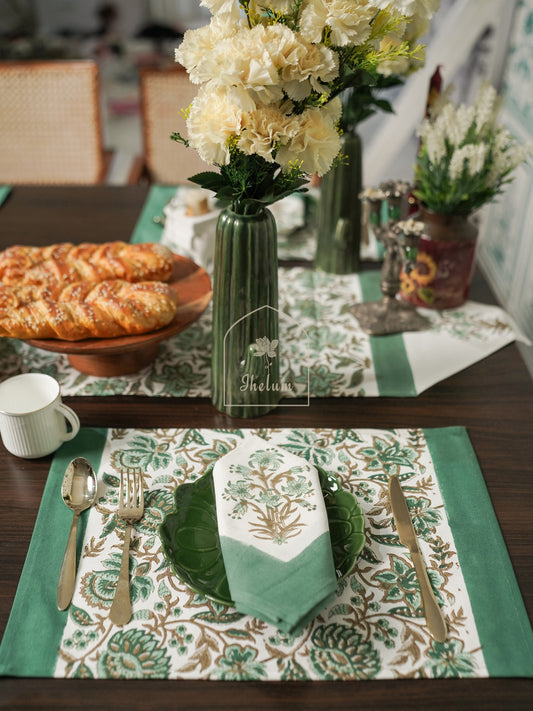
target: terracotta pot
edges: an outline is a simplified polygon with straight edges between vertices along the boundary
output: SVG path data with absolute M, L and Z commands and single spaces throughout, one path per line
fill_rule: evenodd
M 419 218 L 425 223 L 425 230 L 420 239 L 415 267 L 408 273 L 402 272 L 400 293 L 403 298 L 417 306 L 438 309 L 445 309 L 457 307 L 463 304 L 467 299 L 473 274 L 475 251 L 478 234 L 478 228 L 471 214 L 443 214 L 434 212 L 422 207 Z

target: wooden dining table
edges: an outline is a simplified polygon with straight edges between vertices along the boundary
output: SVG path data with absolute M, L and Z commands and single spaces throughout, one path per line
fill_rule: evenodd
M 531 622 L 533 615 L 533 381 L 514 342 L 415 397 L 312 398 L 308 408 L 279 408 L 259 418 L 263 427 L 395 428 L 400 427 L 424 428 L 460 425 L 466 427 L 482 471 Z M 224 709 L 313 711 L 320 709 L 476 709 L 491 710 L 532 708 L 533 679 L 501 678 L 475 679 L 270 682 L 46 679 L 38 678 L 0 678 L 0 709 L 129 709 Z M 0 250 L 15 244 L 45 245 L 57 242 L 129 240 L 149 190 L 147 185 L 128 186 L 54 187 L 15 186 L 0 209 Z M 32 533 L 52 456 L 30 461 L 14 457 L 0 445 L 0 636 L 5 630 Z M 64 401 L 76 410 L 84 427 L 201 427 L 224 428 L 257 426 L 258 422 L 227 417 L 214 409 L 208 398 L 165 398 L 116 395 L 112 397 L 67 397 Z M 470 298 L 487 303 L 497 303 L 481 273 L 476 271 Z

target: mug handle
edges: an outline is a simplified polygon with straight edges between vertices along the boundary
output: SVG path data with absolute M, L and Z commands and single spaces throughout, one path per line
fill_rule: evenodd
M 80 429 L 80 421 L 77 415 L 71 408 L 67 406 L 62 403 L 58 403 L 57 407 L 59 409 L 70 424 L 72 429 L 71 432 L 67 432 L 62 439 L 64 441 L 68 441 L 72 439 L 76 436 Z

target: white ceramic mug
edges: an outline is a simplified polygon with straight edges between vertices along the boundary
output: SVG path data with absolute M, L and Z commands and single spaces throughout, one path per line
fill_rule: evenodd
M 72 439 L 78 432 L 80 428 L 79 418 L 73 410 L 62 403 L 59 384 L 53 377 L 40 373 L 25 373 L 10 378 L 0 383 L 0 432 L 5 448 L 15 456 L 31 459 L 48 455 L 58 449 L 62 442 Z M 67 432 L 66 419 L 72 428 Z

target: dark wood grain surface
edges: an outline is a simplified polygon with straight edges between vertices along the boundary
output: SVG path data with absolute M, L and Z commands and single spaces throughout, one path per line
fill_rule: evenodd
M 467 428 L 484 476 L 531 621 L 533 609 L 533 383 L 514 343 L 414 398 L 343 398 L 312 400 L 309 408 L 281 408 L 256 420 L 231 419 L 215 411 L 207 399 L 124 397 L 71 397 L 64 400 L 78 412 L 83 426 L 146 427 L 245 427 L 258 426 L 301 427 L 437 427 L 461 425 Z M 298 710 L 339 709 L 474 709 L 494 711 L 532 708 L 533 680 L 511 679 L 370 681 L 366 682 L 284 682 L 96 681 L 4 678 L 0 680 L 0 709 L 116 709 L 158 709 Z M 64 241 L 89 241 L 128 240 L 147 194 L 147 187 L 69 187 L 15 188 L 0 210 L 0 249 L 19 243 L 41 245 Z M 23 460 L 11 456 L 0 445 L 0 635 L 4 631 L 30 540 L 51 459 Z M 470 297 L 492 303 L 493 297 L 478 273 Z

